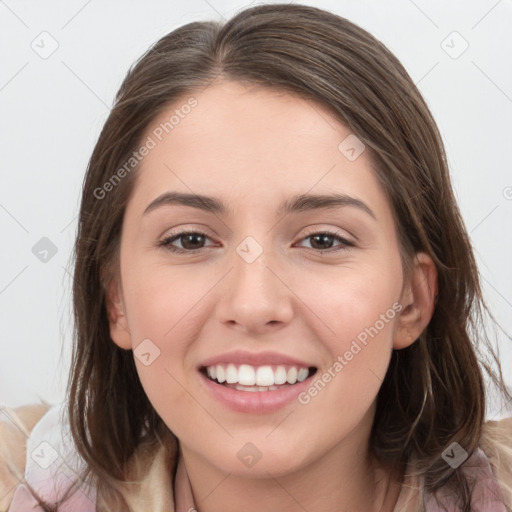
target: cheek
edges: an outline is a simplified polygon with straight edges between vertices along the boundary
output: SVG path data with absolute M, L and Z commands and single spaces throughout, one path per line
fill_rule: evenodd
M 181 348 L 180 341 L 190 338 L 197 323 L 195 319 L 201 309 L 200 305 L 210 287 L 211 276 L 203 276 L 191 275 L 189 271 L 159 266 L 145 266 L 141 263 L 136 270 L 127 274 L 124 281 L 126 302 L 130 331 L 135 342 L 140 339 L 151 338 L 162 350 L 171 348 L 177 351 Z
M 317 315 L 323 326 L 322 331 L 324 339 L 328 340 L 332 350 L 337 353 L 349 348 L 352 341 L 358 339 L 361 343 L 377 337 L 382 340 L 390 340 L 396 319 L 401 283 L 399 279 L 385 278 L 378 268 L 363 268 L 357 270 L 347 269 L 334 279 L 316 279 L 314 290 L 304 286 L 302 293 L 304 297 L 312 297 L 305 302 Z
M 201 321 L 198 315 L 204 315 L 204 310 L 200 306 L 205 296 L 206 280 L 184 278 L 185 272 L 180 273 L 175 271 L 170 275 L 169 271 L 161 268 L 145 269 L 140 265 L 135 272 L 125 272 L 123 282 L 126 310 L 136 366 L 142 386 L 156 410 L 161 413 L 163 407 L 173 410 L 189 406 L 190 395 L 184 390 L 187 386 L 186 379 L 191 368 L 187 367 L 187 354 L 190 346 L 197 337 Z
M 316 335 L 322 340 L 329 353 L 329 359 L 324 367 L 318 371 L 311 385 L 300 398 L 300 403 L 316 414 L 328 408 L 331 412 L 328 417 L 322 416 L 334 439 L 339 425 L 352 426 L 361 419 L 375 399 L 387 371 L 392 350 L 394 329 L 401 307 L 398 301 L 402 284 L 399 271 L 392 271 L 390 266 L 386 270 L 376 261 L 372 265 L 344 269 L 334 284 L 332 280 L 321 279 L 316 281 L 317 287 L 313 306 L 321 319 Z

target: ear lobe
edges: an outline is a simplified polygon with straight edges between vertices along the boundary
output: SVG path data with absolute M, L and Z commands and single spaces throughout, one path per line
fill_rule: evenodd
M 421 334 L 427 326 L 433 315 L 438 288 L 437 279 L 437 271 L 431 257 L 424 253 L 416 253 L 414 260 L 414 266 L 408 280 L 404 285 L 401 301 L 403 307 L 399 317 L 394 339 L 393 348 L 398 350 L 410 346 Z
M 116 279 L 111 279 L 107 287 L 107 313 L 109 321 L 111 339 L 120 347 L 127 350 L 132 349 L 132 343 L 123 301 L 121 288 Z

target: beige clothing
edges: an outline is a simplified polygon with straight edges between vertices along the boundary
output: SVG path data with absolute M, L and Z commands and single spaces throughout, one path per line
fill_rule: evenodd
M 183 460 L 175 449 L 175 460 L 170 462 L 163 447 L 155 453 L 138 451 L 131 468 L 131 480 L 138 483 L 126 484 L 120 489 L 131 511 L 172 512 L 192 512 L 194 505 L 193 496 Z M 44 422 L 37 419 L 51 417 L 44 405 L 15 410 L 4 408 L 0 416 L 0 511 L 8 510 L 12 504 L 12 511 L 27 510 L 27 504 L 37 505 L 22 483 L 25 474 L 25 458 L 30 463 L 30 457 L 25 457 L 26 446 L 36 447 L 43 455 L 44 449 L 39 439 L 32 439 L 30 432 L 36 423 L 39 428 Z M 488 421 L 484 426 L 479 446 L 488 470 L 487 479 L 478 492 L 482 503 L 490 503 L 492 494 L 489 490 L 495 484 L 494 494 L 498 494 L 496 505 L 476 506 L 472 511 L 512 512 L 512 417 L 497 421 Z M 425 497 L 421 489 L 421 482 L 418 478 L 406 477 L 393 512 L 435 512 L 439 509 Z M 107 503 L 101 494 L 81 492 L 72 504 L 62 507 L 63 512 L 74 510 L 109 511 L 116 510 L 114 503 Z M 169 467 L 176 467 L 176 479 L 173 487 Z M 37 485 L 41 480 L 32 475 L 33 480 Z M 37 506 L 33 510 L 43 510 Z M 480 479 L 486 478 L 478 473 Z M 470 466 L 471 458 L 466 462 Z

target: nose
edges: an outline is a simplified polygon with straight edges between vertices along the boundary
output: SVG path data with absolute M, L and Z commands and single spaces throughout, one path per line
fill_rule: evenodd
M 223 287 L 216 308 L 217 317 L 222 323 L 253 335 L 271 332 L 281 329 L 290 322 L 293 316 L 293 293 L 286 283 L 286 277 L 275 261 L 270 261 L 265 250 L 255 261 L 249 262 L 235 252 L 233 256 L 231 270 L 223 281 Z

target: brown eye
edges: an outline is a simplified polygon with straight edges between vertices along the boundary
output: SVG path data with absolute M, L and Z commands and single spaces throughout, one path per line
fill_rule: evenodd
M 162 240 L 158 245 L 164 247 L 170 251 L 180 253 L 191 252 L 208 247 L 205 244 L 209 237 L 203 233 L 193 231 L 195 232 L 182 232 Z
M 333 252 L 355 246 L 354 244 L 342 236 L 338 233 L 324 232 L 319 232 L 308 235 L 301 241 L 310 240 L 310 248 L 320 252 Z M 336 244 L 336 246 L 334 242 L 340 242 Z

